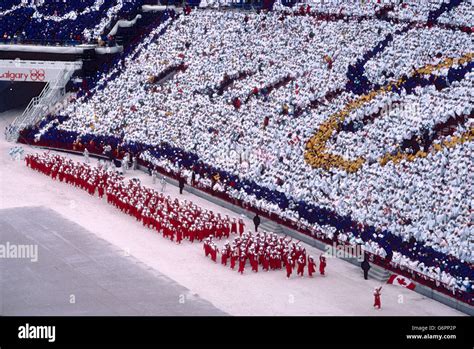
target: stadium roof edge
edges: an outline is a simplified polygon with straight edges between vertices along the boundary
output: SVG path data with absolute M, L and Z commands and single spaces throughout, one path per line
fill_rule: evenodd
M 30 45 L 4 44 L 0 44 L 0 51 L 7 52 L 20 52 L 43 53 L 68 54 L 82 54 L 86 50 L 95 49 L 96 54 L 112 54 L 124 51 L 123 50 L 123 46 L 105 47 L 99 47 L 96 45 L 88 45 L 66 46 L 52 46 Z

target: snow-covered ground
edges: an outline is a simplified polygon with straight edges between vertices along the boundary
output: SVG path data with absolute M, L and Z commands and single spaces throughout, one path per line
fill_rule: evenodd
M 328 259 L 327 276 L 323 277 L 317 275 L 314 279 L 293 277 L 288 281 L 284 271 L 275 271 L 254 273 L 247 269 L 243 276 L 205 257 L 200 243 L 192 244 L 186 241 L 181 245 L 177 245 L 144 227 L 133 218 L 123 214 L 102 200 L 64 183 L 60 183 L 27 168 L 23 161 L 12 161 L 7 152 L 13 144 L 6 142 L 3 136 L 4 127 L 17 115 L 17 111 L 0 114 L 0 127 L 2 134 L 0 141 L 0 209 L 27 206 L 46 206 L 133 256 L 142 262 L 164 274 L 222 310 L 232 315 L 369 315 L 377 316 L 394 315 L 420 316 L 462 315 L 462 313 L 412 291 L 394 285 L 384 285 L 382 292 L 382 310 L 374 310 L 372 291 L 381 284 L 374 280 L 363 280 L 360 268 L 338 259 Z M 192 201 L 199 205 L 233 217 L 237 214 L 186 192 L 180 198 Z M 153 186 L 151 179 L 146 173 L 129 171 L 127 177 L 138 177 L 146 186 Z M 166 193 L 175 198 L 178 194 L 178 188 L 168 184 Z M 305 246 L 309 253 L 317 257 L 322 252 L 310 246 Z M 33 153 L 43 151 L 24 145 L 25 153 Z M 67 155 L 77 161 L 83 161 L 81 156 Z M 246 218 L 247 227 L 252 227 L 251 222 Z

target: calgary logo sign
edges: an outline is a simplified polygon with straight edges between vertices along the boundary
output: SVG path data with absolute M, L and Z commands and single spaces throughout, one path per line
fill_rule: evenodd
M 8 80 L 14 82 L 44 82 L 46 77 L 46 73 L 44 69 L 31 69 L 23 72 L 6 70 L 8 71 L 0 71 L 0 80 Z

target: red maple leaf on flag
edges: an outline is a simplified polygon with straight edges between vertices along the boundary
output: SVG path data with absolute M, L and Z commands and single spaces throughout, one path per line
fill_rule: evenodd
M 389 284 L 393 284 L 401 286 L 407 288 L 411 290 L 415 289 L 416 285 L 414 282 L 407 278 L 403 276 L 395 274 L 392 274 L 389 278 L 387 282 Z
M 398 283 L 401 285 L 405 286 L 406 284 L 405 279 L 403 278 L 397 278 Z

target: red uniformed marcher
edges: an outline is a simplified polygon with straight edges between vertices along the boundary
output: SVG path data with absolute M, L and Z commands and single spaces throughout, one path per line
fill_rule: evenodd
M 291 257 L 289 255 L 287 258 L 286 264 L 287 278 L 289 279 L 292 273 L 293 269 L 293 261 Z
M 302 276 L 303 278 L 304 274 L 304 268 L 306 264 L 305 256 L 304 258 L 303 255 L 300 255 L 297 262 L 298 267 L 297 270 L 297 275 Z
M 380 309 L 381 307 L 381 292 L 382 286 L 379 287 L 374 289 L 373 296 L 374 294 L 374 308 Z
M 246 259 L 247 259 L 245 255 L 244 254 L 239 257 L 239 267 L 238 272 L 242 274 L 243 274 L 243 273 L 245 269 Z
M 311 278 L 316 269 L 316 265 L 312 256 L 309 256 L 308 261 L 308 274 Z
M 320 272 L 321 275 L 325 275 L 326 259 L 322 254 L 320 257 L 320 264 L 319 268 Z

